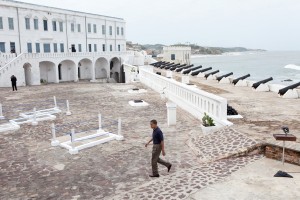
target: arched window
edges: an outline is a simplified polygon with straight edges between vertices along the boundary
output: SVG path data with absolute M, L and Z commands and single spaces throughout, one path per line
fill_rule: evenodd
M 38 30 L 39 28 L 39 21 L 37 17 L 34 17 L 34 30 Z
M 43 25 L 44 31 L 48 31 L 48 19 L 47 18 L 43 18 Z

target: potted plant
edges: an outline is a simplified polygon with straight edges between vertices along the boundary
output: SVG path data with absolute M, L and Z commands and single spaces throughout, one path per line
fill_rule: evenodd
M 208 134 L 213 132 L 217 130 L 218 128 L 215 124 L 213 119 L 208 115 L 205 113 L 204 112 L 204 117 L 202 119 L 202 126 L 201 124 L 202 131 L 204 134 Z

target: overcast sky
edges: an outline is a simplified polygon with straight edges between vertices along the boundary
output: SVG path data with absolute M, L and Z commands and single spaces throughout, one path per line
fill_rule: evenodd
M 57 7 L 124 18 L 127 23 L 127 40 L 144 44 L 153 44 L 160 43 L 165 44 L 184 43 L 188 42 L 206 46 L 213 46 L 230 47 L 239 46 L 251 48 L 260 48 L 270 50 L 300 50 L 300 0 L 81 0 L 20 0 L 26 2 Z

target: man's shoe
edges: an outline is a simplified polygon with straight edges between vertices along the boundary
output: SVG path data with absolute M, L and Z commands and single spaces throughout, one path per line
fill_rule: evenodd
M 154 178 L 155 177 L 159 177 L 159 174 L 155 175 L 149 175 L 149 177 Z
M 168 168 L 168 172 L 169 172 L 172 166 L 171 164 Z

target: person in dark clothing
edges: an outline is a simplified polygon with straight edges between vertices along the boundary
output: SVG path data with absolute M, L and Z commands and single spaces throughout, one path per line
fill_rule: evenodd
M 164 147 L 164 139 L 163 134 L 159 127 L 157 125 L 157 121 L 155 120 L 151 120 L 150 125 L 153 130 L 152 139 L 144 146 L 147 147 L 152 141 L 153 143 L 152 158 L 151 162 L 152 166 L 152 175 L 148 175 L 151 177 L 159 177 L 157 162 L 158 163 L 163 165 L 168 168 L 168 173 L 173 165 L 165 161 L 160 158 L 159 157 L 162 151 L 162 155 L 164 156 L 166 155 Z
M 13 91 L 15 91 L 16 90 L 17 92 L 17 78 L 13 75 L 12 74 L 11 79 Z

